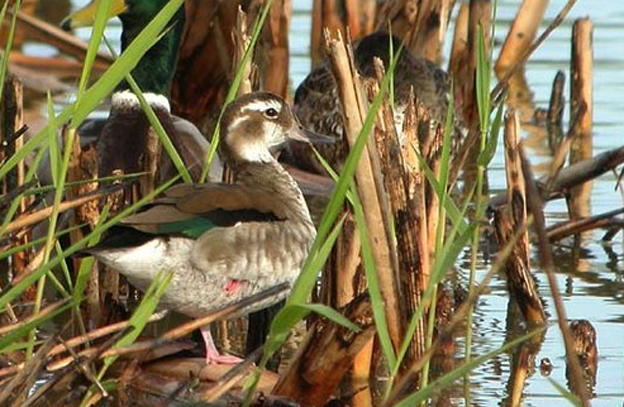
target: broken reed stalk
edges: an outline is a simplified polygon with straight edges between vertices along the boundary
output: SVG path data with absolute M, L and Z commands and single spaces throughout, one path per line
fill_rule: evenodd
M 466 68 L 468 53 L 467 55 L 468 34 L 469 4 L 466 2 L 461 2 L 459 10 L 455 22 L 455 29 L 452 43 L 451 54 L 448 67 L 448 72 L 453 76 L 453 82 L 457 84 L 462 82 L 457 81 L 466 74 L 461 71 Z
M 578 0 L 568 0 L 557 15 L 550 24 L 533 43 L 530 48 L 525 51 L 521 57 L 517 58 L 516 62 L 513 66 L 509 67 L 504 75 L 498 79 L 499 81 L 490 93 L 490 100 L 497 100 L 503 93 L 508 84 L 508 82 L 518 70 L 522 68 L 528 59 L 537 48 L 539 48 L 555 29 L 564 22 L 569 12 Z
M 549 145 L 552 151 L 555 151 L 560 144 L 564 136 L 562 123 L 565 101 L 564 91 L 565 83 L 565 74 L 563 71 L 559 70 L 554 78 L 552 88 L 547 115 L 546 125 L 548 136 Z
M 296 401 L 302 406 L 321 406 L 326 404 L 352 365 L 355 357 L 366 347 L 371 346 L 375 331 L 371 304 L 368 295 L 362 294 L 348 305 L 342 313 L 349 319 L 361 327 L 361 331 L 356 333 L 346 328 L 322 319 L 318 319 L 309 331 L 289 365 L 286 371 L 281 375 L 274 389 L 273 394 L 284 396 Z M 353 393 L 359 392 L 362 388 L 352 388 Z M 363 384 L 368 387 L 368 382 Z
M 235 29 L 232 34 L 232 38 L 234 46 L 234 54 L 232 62 L 232 66 L 240 66 L 241 62 L 243 59 L 245 51 L 248 47 L 251 40 L 248 33 L 247 16 L 240 6 L 237 8 L 237 16 Z M 237 96 L 252 92 L 253 90 L 252 79 L 251 77 L 253 64 L 250 63 L 245 65 L 242 76 L 243 78 L 238 89 Z
M 468 312 L 474 307 L 480 296 L 490 289 L 490 282 L 493 276 L 497 275 L 504 266 L 507 260 L 511 254 L 515 244 L 522 234 L 526 233 L 532 222 L 532 214 L 514 233 L 513 237 L 510 240 L 499 252 L 494 262 L 489 270 L 478 285 L 461 304 L 452 316 L 450 321 L 442 329 L 426 352 L 411 364 L 405 374 L 397 381 L 390 394 L 382 403 L 381 407 L 388 407 L 397 403 L 393 403 L 399 396 L 403 395 L 406 389 L 412 384 L 417 373 L 422 370 L 423 366 L 432 358 L 436 351 L 452 333 L 456 327 L 465 322 Z
M 377 125 L 375 129 L 376 147 L 379 153 L 385 188 L 388 194 L 394 222 L 396 245 L 402 249 L 397 251 L 399 268 L 402 282 L 401 291 L 405 300 L 404 310 L 408 316 L 416 312 L 430 274 L 430 250 L 427 231 L 428 227 L 425 200 L 425 178 L 412 148 L 420 149 L 417 129 L 423 125 L 428 126 L 428 119 L 425 114 L 418 115 L 413 93 L 405 112 L 404 128 L 400 139 L 395 126 L 394 115 L 389 102 L 385 99 L 378 113 Z M 420 320 L 412 340 L 407 356 L 407 364 L 424 352 L 424 321 Z M 385 73 L 381 60 L 375 58 L 374 67 L 379 84 Z M 371 86 L 369 90 L 372 97 L 378 90 L 378 86 Z
M 570 109 L 571 115 L 579 115 L 572 120 L 576 124 L 574 128 L 569 130 L 572 136 L 570 156 L 570 163 L 573 164 L 581 160 L 591 158 L 592 153 L 593 81 L 593 24 L 589 18 L 575 20 L 572 33 L 571 82 L 571 92 Z M 575 219 L 590 216 L 589 204 L 592 187 L 592 183 L 588 182 L 574 188 L 570 191 L 569 208 L 570 219 Z
M 515 111 L 510 109 L 506 112 L 504 133 L 505 149 L 505 164 L 508 200 L 506 205 L 495 210 L 495 226 L 497 238 L 499 245 L 507 244 L 513 235 L 514 231 L 522 224 L 526 222 L 527 213 L 525 185 L 522 175 L 522 171 L 519 153 L 520 131 L 519 119 Z M 531 272 L 530 257 L 530 245 L 528 233 L 523 233 L 518 240 L 505 266 L 508 288 L 510 296 L 520 308 L 524 318 L 530 326 L 542 325 L 546 323 L 546 315 Z
M 439 65 L 442 61 L 442 50 L 448 26 L 455 0 L 421 0 L 417 7 L 417 14 L 415 22 L 405 38 L 411 51 Z
M 550 245 L 545 230 L 545 224 L 543 214 L 543 203 L 534 180 L 530 165 L 520 144 L 519 151 L 522 167 L 523 176 L 526 184 L 528 209 L 533 216 L 534 231 L 537 237 L 538 247 L 542 269 L 545 271 L 555 307 L 557 322 L 563 337 L 568 365 L 570 368 L 573 386 L 578 390 L 578 395 L 584 407 L 588 407 L 590 405 L 586 387 L 583 385 L 583 375 L 579 361 L 574 351 L 574 347 L 562 299 L 558 287 L 555 274 L 555 269 Z
M 262 73 L 262 89 L 279 95 L 287 99 L 289 88 L 289 32 L 292 7 L 291 0 L 274 0 L 271 6 L 267 21 L 261 35 L 261 41 L 259 45 L 263 50 L 263 52 L 255 52 L 256 60 L 263 59 L 257 63 Z
M 322 62 L 325 54 L 323 42 L 323 31 L 326 29 L 333 33 L 339 32 L 345 37 L 348 28 L 351 37 L 354 41 L 372 32 L 375 28 L 374 24 L 377 11 L 377 0 L 314 0 L 312 11 L 312 23 L 310 52 L 311 56 L 311 68 L 314 69 Z M 387 30 L 387 26 L 384 26 L 383 30 Z
M 397 263 L 396 248 L 391 238 L 391 232 L 387 221 L 390 217 L 388 213 L 384 213 L 386 197 L 379 195 L 384 187 L 376 182 L 381 169 L 375 166 L 377 160 L 371 159 L 371 149 L 365 148 L 355 173 L 358 194 L 361 201 L 366 221 L 366 227 L 372 243 L 372 253 L 375 263 L 381 292 L 384 299 L 387 322 L 390 335 L 395 351 L 399 349 L 402 338 L 402 316 L 397 277 Z M 345 133 L 350 147 L 353 146 L 362 127 L 367 110 L 367 105 L 364 92 L 355 68 L 353 64 L 352 53 L 347 50 L 347 46 L 339 32 L 336 39 L 331 38 L 329 30 L 325 30 L 325 44 L 332 71 L 337 84 L 338 92 L 343 112 Z
M 478 111 L 476 95 L 476 58 L 478 47 L 479 26 L 483 33 L 485 49 L 485 55 L 489 55 L 491 26 L 492 4 L 490 0 L 470 0 L 469 6 L 467 52 L 466 70 L 464 75 L 457 84 L 462 96 L 464 119 L 467 124 L 469 130 L 477 129 L 478 117 Z M 477 147 L 480 143 L 474 143 Z
M 516 63 L 531 45 L 536 36 L 537 32 L 546 10 L 549 0 L 524 0 L 517 13 L 501 50 L 495 67 L 497 76 L 501 77 L 506 71 Z
M 23 135 L 21 134 L 9 141 L 24 126 L 23 91 L 23 87 L 20 80 L 17 76 L 10 74 L 6 76 L 1 98 L 2 102 L 0 108 L 0 139 L 8 143 L 4 156 L 9 157 L 19 151 L 23 145 Z M 25 180 L 25 164 L 23 160 L 18 163 L 15 170 L 9 173 L 3 184 L 3 195 L 22 187 Z M 11 256 L 12 263 L 11 267 L 16 278 L 20 277 L 27 272 L 27 266 L 30 260 L 31 255 L 30 251 L 21 251 Z M 27 209 L 31 201 L 31 197 L 24 197 L 19 200 L 18 213 L 23 214 Z M 29 233 L 23 233 L 15 244 L 19 245 L 27 243 L 29 239 Z M 33 292 L 30 288 L 25 294 L 25 297 L 32 299 Z

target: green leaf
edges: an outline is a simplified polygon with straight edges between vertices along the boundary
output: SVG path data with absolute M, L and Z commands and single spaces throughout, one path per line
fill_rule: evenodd
M 302 308 L 309 312 L 314 312 L 328 319 L 333 322 L 346 328 L 350 329 L 355 332 L 359 332 L 361 331 L 360 327 L 350 321 L 350 320 L 340 313 L 332 308 L 326 305 L 318 303 L 313 303 L 311 304 L 308 303 L 304 304 L 296 304 L 290 305 L 294 307 Z
M 582 401 L 575 395 L 568 390 L 553 379 L 549 377 L 547 377 L 548 380 L 553 387 L 564 397 L 573 405 L 577 407 L 583 407 Z
M 499 134 L 501 126 L 502 118 L 503 107 L 503 103 L 500 103 L 490 130 L 490 136 L 484 149 L 479 155 L 477 159 L 477 165 L 484 167 L 487 167 L 491 161 L 494 157 L 498 144 Z
M 84 61 L 78 89 L 76 97 L 76 104 L 79 105 L 84 94 L 92 69 L 93 64 L 95 60 L 109 15 L 109 13 L 112 2 L 111 0 L 101 0 L 97 9 L 86 56 Z M 71 127 L 76 128 L 78 127 L 77 121 L 78 116 L 73 117 Z
M 491 71 L 489 59 L 485 49 L 485 40 L 483 31 L 483 27 L 479 23 L 477 34 L 477 53 L 475 57 L 476 59 L 476 94 L 480 125 L 481 132 L 484 133 L 487 131 L 490 112 L 490 91 L 489 93 Z

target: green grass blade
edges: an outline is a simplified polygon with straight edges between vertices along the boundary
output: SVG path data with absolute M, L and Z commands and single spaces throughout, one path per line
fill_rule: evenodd
M 490 108 L 490 79 L 491 73 L 490 62 L 485 47 L 485 40 L 482 26 L 478 24 L 477 39 L 476 70 L 476 91 L 477 105 L 481 132 L 483 133 L 487 131 L 489 124 Z
M 490 134 L 488 138 L 484 149 L 482 150 L 477 159 L 477 164 L 483 167 L 487 167 L 491 161 L 494 157 L 498 144 L 499 135 L 502 121 L 503 103 L 500 103 L 490 129 Z
M 361 331 L 360 327 L 352 322 L 347 318 L 332 308 L 324 304 L 316 303 L 309 304 L 300 304 L 292 305 L 290 306 L 302 308 L 307 311 L 316 313 L 339 325 L 349 329 L 355 332 L 359 332 Z
M 576 407 L 584 407 L 580 399 L 563 386 L 553 379 L 549 377 L 546 377 L 550 383 L 557 391 L 560 394 L 573 405 Z
M 101 0 L 98 9 L 96 13 L 90 40 L 88 46 L 87 53 L 84 61 L 78 89 L 76 97 L 76 104 L 79 105 L 84 94 L 92 69 L 93 64 L 96 58 L 107 21 L 109 17 L 109 13 L 112 2 L 111 0 Z M 71 125 L 72 128 L 77 128 L 80 123 L 77 123 L 78 117 L 74 116 Z

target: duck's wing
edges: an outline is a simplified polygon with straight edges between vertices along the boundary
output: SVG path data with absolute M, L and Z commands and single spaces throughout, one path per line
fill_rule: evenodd
M 230 227 L 242 222 L 267 222 L 283 220 L 287 217 L 284 208 L 269 194 L 264 191 L 247 186 L 232 184 L 179 184 L 166 191 L 165 196 L 154 201 L 147 210 L 130 216 L 123 220 L 122 224 L 145 233 L 160 235 L 175 234 L 197 238 L 207 231 L 214 227 Z

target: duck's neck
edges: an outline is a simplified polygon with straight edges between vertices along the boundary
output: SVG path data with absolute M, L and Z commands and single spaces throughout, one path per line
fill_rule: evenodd
M 305 220 L 311 222 L 308 208 L 302 193 L 297 183 L 285 169 L 274 158 L 271 161 L 262 163 L 244 163 L 233 166 L 237 182 L 251 187 L 263 189 L 274 195 L 276 199 L 281 199 L 284 204 L 288 205 L 293 212 Z
M 133 70 L 132 75 L 143 93 L 154 93 L 169 98 L 171 85 L 175 71 L 175 65 L 181 38 L 184 28 L 184 7 L 181 7 L 172 20 L 167 32 L 157 43 L 153 45 L 141 59 Z M 123 52 L 145 27 L 151 19 L 144 19 L 138 16 L 127 15 L 122 18 L 122 25 L 121 48 Z M 115 90 L 119 92 L 130 89 L 129 84 L 124 79 Z

